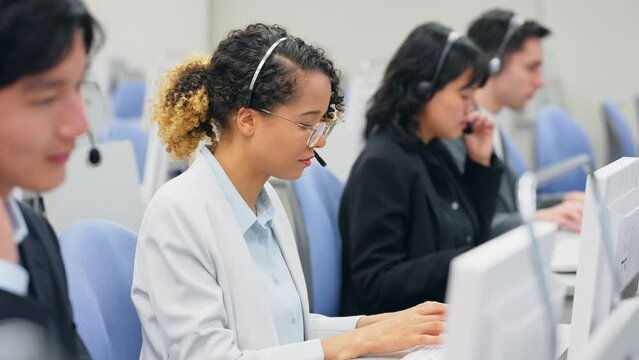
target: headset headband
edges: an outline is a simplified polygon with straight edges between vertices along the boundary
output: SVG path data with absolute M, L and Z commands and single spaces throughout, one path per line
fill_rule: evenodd
M 489 63 L 490 71 L 492 75 L 496 74 L 500 72 L 503 66 L 503 59 L 505 51 L 513 36 L 521 27 L 526 21 L 521 17 L 513 14 L 509 21 L 507 30 L 495 54 Z
M 252 78 L 245 101 L 244 107 L 251 108 L 252 102 L 253 92 L 256 81 L 262 68 L 269 57 L 276 47 L 282 42 L 288 38 L 284 37 L 279 39 L 274 43 L 270 47 L 265 54 L 261 60 Z
M 460 37 L 456 32 L 452 31 L 448 34 L 447 42 L 441 54 L 433 77 L 431 81 L 433 88 L 435 87 L 446 60 L 450 52 Z

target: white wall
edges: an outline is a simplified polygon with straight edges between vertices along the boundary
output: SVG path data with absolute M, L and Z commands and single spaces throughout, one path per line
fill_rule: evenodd
M 465 32 L 469 22 L 484 10 L 497 6 L 510 9 L 525 17 L 543 20 L 554 32 L 547 44 L 547 68 L 552 100 L 561 103 L 583 124 L 594 143 L 599 160 L 603 159 L 604 149 L 599 104 L 604 97 L 613 96 L 623 101 L 634 124 L 636 117 L 633 109 L 629 106 L 631 97 L 639 90 L 639 47 L 634 45 L 639 37 L 639 27 L 635 22 L 639 9 L 639 2 L 631 0 L 600 1 L 564 0 L 560 1 L 542 0 L 506 0 L 502 1 L 478 0 L 421 1 L 417 0 L 371 1 L 360 0 L 346 1 L 331 0 L 315 1 L 272 0 L 267 1 L 233 0 L 213 0 L 210 9 L 211 44 L 216 44 L 230 30 L 257 21 L 282 24 L 293 34 L 325 48 L 342 71 L 347 82 L 363 72 L 361 65 L 363 61 L 372 60 L 375 69 L 382 71 L 385 63 L 411 29 L 422 22 L 436 20 L 451 26 L 461 32 Z M 352 159 L 358 133 L 349 130 L 331 140 L 322 154 L 341 178 L 345 178 Z M 524 156 L 531 158 L 528 149 L 524 149 Z M 524 139 L 521 144 L 531 144 Z
M 345 74 L 352 74 L 358 71 L 360 62 L 366 59 L 388 59 L 411 30 L 420 23 L 432 20 L 441 21 L 465 33 L 467 21 L 488 6 L 501 3 L 527 16 L 536 16 L 538 10 L 535 2 L 511 0 L 501 1 L 476 1 L 460 0 L 438 1 L 411 0 L 379 1 L 362 0 L 344 1 L 335 0 L 311 1 L 275 0 L 258 2 L 247 0 L 213 0 L 211 20 L 212 26 L 212 40 L 216 42 L 222 39 L 228 30 L 244 26 L 253 22 L 277 23 L 286 27 L 289 32 L 310 42 L 325 47 Z
M 346 87 L 366 73 L 361 64 L 367 61 L 373 64 L 370 73 L 381 73 L 387 61 L 411 29 L 423 21 L 438 20 L 464 33 L 469 21 L 488 8 L 499 6 L 511 9 L 525 17 L 543 20 L 554 32 L 547 42 L 546 68 L 549 90 L 536 100 L 557 102 L 564 106 L 583 124 L 594 143 L 598 159 L 602 162 L 605 152 L 599 105 L 605 96 L 620 99 L 634 127 L 636 123 L 634 104 L 630 100 L 639 89 L 639 47 L 634 45 L 639 37 L 639 28 L 635 20 L 639 10 L 639 1 L 629 0 L 596 1 L 588 0 L 474 0 L 450 0 L 446 1 L 422 0 L 369 1 L 363 0 L 339 1 L 335 0 L 313 1 L 278 0 L 262 1 L 240 0 L 86 0 L 88 6 L 106 29 L 107 42 L 95 59 L 92 72 L 102 85 L 106 84 L 108 65 L 112 58 L 123 58 L 132 66 L 148 71 L 161 65 L 179 60 L 189 54 L 202 52 L 210 53 L 228 31 L 257 21 L 282 24 L 293 34 L 325 48 L 343 72 Z M 358 149 L 361 131 L 352 124 L 337 131 L 322 154 L 341 178 L 345 178 Z M 514 136 L 524 148 L 524 155 L 530 160 L 530 143 L 525 130 Z M 529 118 L 533 112 L 526 112 Z
M 85 0 L 87 6 L 104 28 L 106 35 L 106 42 L 95 58 L 91 70 L 102 86 L 107 83 L 108 67 L 111 60 L 117 58 L 126 60 L 127 64 L 145 71 L 162 63 L 194 53 L 208 52 L 210 46 L 208 26 L 209 2 L 204 0 Z
M 554 33 L 549 42 L 552 48 L 552 63 L 554 75 L 560 78 L 564 94 L 566 108 L 583 123 L 595 146 L 600 163 L 604 160 L 605 154 L 604 130 L 601 115 L 600 103 L 604 98 L 611 97 L 617 99 L 623 106 L 632 126 L 636 129 L 637 117 L 632 99 L 639 91 L 639 45 L 639 26 L 636 19 L 639 14 L 639 1 L 630 0 L 594 1 L 564 0 L 552 2 L 550 18 L 550 25 Z

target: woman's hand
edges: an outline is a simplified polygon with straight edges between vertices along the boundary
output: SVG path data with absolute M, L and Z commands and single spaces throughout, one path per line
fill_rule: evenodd
M 445 318 L 447 305 L 435 302 L 426 302 L 400 312 L 384 314 L 367 318 L 377 318 L 378 321 L 364 325 L 358 324 L 359 328 L 350 332 L 323 340 L 322 344 L 326 359 L 350 359 L 365 355 L 394 352 L 422 345 L 442 344 L 442 333 L 445 327 Z
M 473 126 L 473 130 L 472 134 L 463 135 L 463 140 L 469 157 L 474 161 L 482 165 L 489 166 L 493 151 L 493 136 L 495 129 L 495 123 L 484 114 L 479 112 L 474 112 L 469 115 L 469 123 Z

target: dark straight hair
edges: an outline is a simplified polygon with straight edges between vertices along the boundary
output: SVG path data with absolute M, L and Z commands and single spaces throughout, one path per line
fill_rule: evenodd
M 371 104 L 366 116 L 365 138 L 369 137 L 373 131 L 387 129 L 393 133 L 402 142 L 415 142 L 418 125 L 417 115 L 422 107 L 430 100 L 423 92 L 419 84 L 433 79 L 438 60 L 448 40 L 448 35 L 452 30 L 436 22 L 430 22 L 419 26 L 412 31 L 394 55 L 386 70 L 380 87 L 371 99 Z M 450 49 L 437 80 L 432 89 L 433 95 L 468 69 L 472 69 L 472 75 L 465 87 L 478 86 L 483 86 L 488 78 L 488 68 L 487 61 L 481 52 L 468 38 L 460 37 Z
M 24 76 L 39 73 L 47 70 L 58 64 L 68 52 L 72 44 L 74 34 L 78 31 L 82 32 L 85 48 L 90 52 L 99 46 L 103 38 L 103 33 L 99 25 L 80 0 L 0 0 L 0 88 L 8 86 Z
M 468 30 L 468 36 L 484 53 L 489 58 L 494 57 L 503 41 L 508 30 L 510 21 L 516 15 L 511 11 L 500 9 L 493 9 L 484 13 L 478 18 L 472 22 Z M 535 21 L 530 20 L 526 20 L 514 33 L 511 38 L 505 46 L 503 53 L 504 58 L 513 53 L 518 51 L 522 48 L 525 41 L 530 38 L 544 38 L 550 35 L 552 31 Z

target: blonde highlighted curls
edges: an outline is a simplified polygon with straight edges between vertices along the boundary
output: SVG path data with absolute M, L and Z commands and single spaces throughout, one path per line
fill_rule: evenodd
M 210 138 L 212 142 L 216 141 L 211 121 L 208 117 L 209 98 L 207 92 L 207 81 L 206 72 L 210 62 L 210 57 L 198 56 L 190 59 L 185 63 L 177 66 L 166 71 L 160 81 L 158 89 L 158 100 L 153 107 L 153 121 L 159 124 L 159 135 L 166 146 L 166 150 L 178 159 L 187 158 L 195 151 L 200 141 Z

